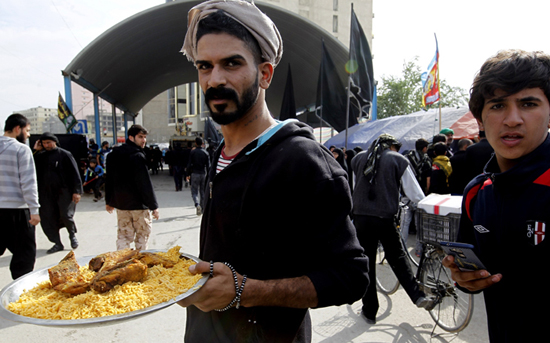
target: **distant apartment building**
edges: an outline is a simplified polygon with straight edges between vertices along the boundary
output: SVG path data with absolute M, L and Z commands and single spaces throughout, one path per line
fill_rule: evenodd
M 23 115 L 30 121 L 31 125 L 31 134 L 40 134 L 44 132 L 43 124 L 47 122 L 51 118 L 56 120 L 63 126 L 61 122 L 57 116 L 57 108 L 45 108 L 40 106 L 38 107 L 32 108 L 24 110 L 15 111 L 14 113 L 19 113 Z
M 332 34 L 336 38 L 346 46 L 349 46 L 350 32 L 350 28 L 351 6 L 354 5 L 354 11 L 357 16 L 372 50 L 372 34 L 373 0 L 362 0 L 358 1 L 348 0 L 261 0 L 264 2 L 283 8 L 296 14 L 313 22 Z
M 42 132 L 50 132 L 56 134 L 63 134 L 67 133 L 66 129 L 64 125 L 59 119 L 56 112 L 56 115 L 48 118 L 42 123 Z

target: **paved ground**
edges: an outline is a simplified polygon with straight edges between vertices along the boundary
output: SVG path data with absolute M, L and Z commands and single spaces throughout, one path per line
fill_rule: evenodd
M 399 290 L 389 297 L 379 294 L 381 306 L 377 325 L 368 325 L 359 315 L 361 302 L 357 302 L 351 305 L 312 310 L 313 330 L 313 342 L 326 343 L 355 342 L 393 342 L 397 343 L 418 342 L 460 342 L 479 343 L 488 341 L 482 296 L 476 296 L 474 316 L 469 326 L 459 334 L 449 334 L 435 326 L 428 312 L 416 308 L 408 298 L 403 290 Z M 181 342 L 185 324 L 185 309 L 175 305 L 168 308 L 140 318 L 120 323 L 81 328 L 58 328 L 38 326 L 13 322 L 0 318 L 0 337 L 2 342 L 32 343 L 97 342 Z M 200 218 L 196 216 L 189 189 L 184 187 L 183 192 L 175 192 L 172 180 L 166 170 L 152 177 L 160 206 L 160 220 L 153 222 L 153 232 L 149 244 L 149 249 L 166 249 L 178 244 L 182 251 L 198 256 L 198 238 Z M 110 215 L 104 210 L 104 202 L 93 203 L 91 194 L 85 194 L 77 207 L 76 219 L 80 246 L 75 252 L 78 257 L 96 255 L 103 252 L 115 250 L 116 226 L 116 214 Z M 37 231 L 37 244 L 38 250 L 35 270 L 47 267 L 57 263 L 68 251 L 47 255 L 45 251 L 53 245 L 46 239 L 39 225 Z M 12 281 L 9 271 L 10 253 L 6 252 L 0 259 L 0 288 Z M 65 230 L 61 236 L 66 247 L 70 246 L 67 234 Z

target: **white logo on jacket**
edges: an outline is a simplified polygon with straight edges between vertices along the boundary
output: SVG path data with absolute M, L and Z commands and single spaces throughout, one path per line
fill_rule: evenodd
M 484 233 L 489 233 L 490 231 L 483 226 L 481 225 L 475 225 L 474 227 L 477 232 L 478 230 L 478 232 L 483 234 Z

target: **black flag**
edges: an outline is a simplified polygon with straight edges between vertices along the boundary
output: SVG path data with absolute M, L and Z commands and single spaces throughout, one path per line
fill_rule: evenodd
M 60 93 L 59 92 L 58 101 L 58 116 L 59 118 L 62 122 L 66 129 L 67 133 L 69 133 L 78 122 L 68 107 Z
M 323 52 L 318 81 L 316 107 L 317 109 L 316 114 L 333 127 L 338 132 L 342 131 L 346 129 L 346 115 L 347 95 L 346 91 L 338 74 L 335 66 L 327 50 L 323 40 Z M 357 120 L 355 116 L 349 115 L 349 126 L 357 125 Z
M 374 86 L 372 57 L 368 42 L 361 26 L 356 16 L 352 5 L 349 59 L 346 69 L 350 75 L 350 117 L 368 117 L 370 108 L 372 102 Z
M 290 64 L 289 63 L 287 75 L 287 80 L 283 97 L 280 114 L 279 119 L 282 121 L 287 119 L 296 118 L 296 113 L 295 98 L 294 94 L 292 77 Z

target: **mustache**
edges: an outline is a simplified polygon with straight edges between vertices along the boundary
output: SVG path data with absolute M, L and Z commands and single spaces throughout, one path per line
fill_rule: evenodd
M 238 100 L 238 96 L 237 92 L 232 89 L 231 89 L 224 87 L 219 87 L 215 88 L 211 88 L 207 89 L 205 93 L 204 92 L 205 102 L 206 102 L 217 99 L 235 100 L 236 101 Z

